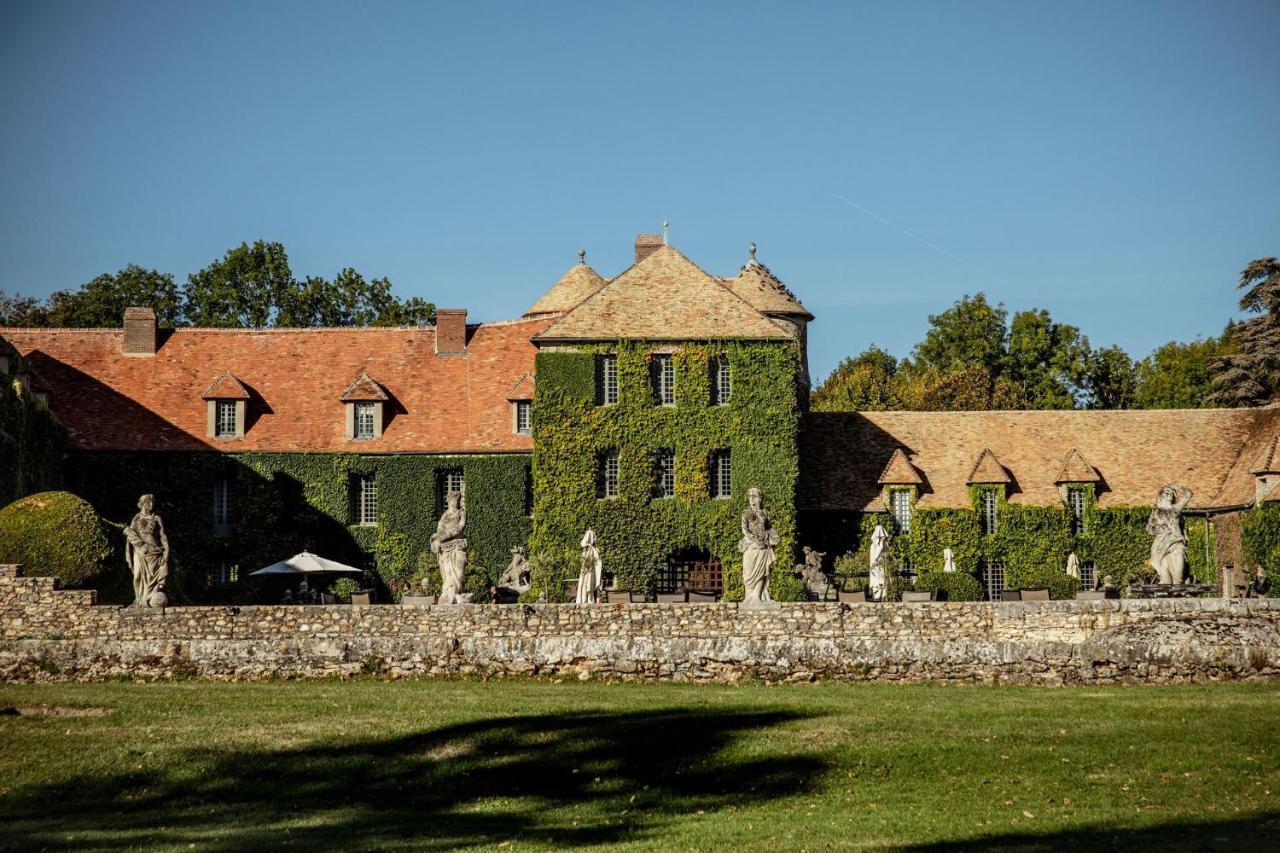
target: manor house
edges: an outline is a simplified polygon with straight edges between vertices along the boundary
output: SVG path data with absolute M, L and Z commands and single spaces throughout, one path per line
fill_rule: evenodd
M 495 577 L 518 544 L 536 553 L 566 551 L 591 526 L 617 584 L 654 591 L 680 583 L 681 565 L 724 566 L 708 583 L 730 586 L 746 489 L 759 486 L 782 538 L 780 565 L 808 544 L 832 556 L 862 547 L 872 521 L 892 529 L 903 566 L 919 571 L 939 568 L 946 547 L 992 598 L 1018 573 L 1059 566 L 1071 550 L 1083 558 L 1083 571 L 1124 577 L 1142 566 L 1146 512 L 1165 484 L 1190 487 L 1188 560 L 1198 579 L 1212 580 L 1224 564 L 1244 564 L 1240 531 L 1247 511 L 1280 497 L 1280 410 L 904 412 L 818 413 L 808 411 L 807 329 L 814 315 L 754 254 L 731 276 L 712 275 L 654 234 L 639 236 L 633 265 L 608 279 L 580 261 L 541 295 L 518 320 L 469 325 L 466 309 L 439 309 L 435 326 L 410 328 L 162 329 L 146 305 L 127 309 L 119 329 L 0 329 L 11 354 L 0 365 L 40 396 L 65 427 L 66 486 L 90 500 L 108 520 L 127 522 L 139 494 L 153 493 L 172 537 L 173 564 L 188 597 L 212 596 L 240 582 L 239 574 L 308 547 L 338 559 L 365 561 L 389 585 L 416 573 L 446 491 L 463 492 L 474 564 Z

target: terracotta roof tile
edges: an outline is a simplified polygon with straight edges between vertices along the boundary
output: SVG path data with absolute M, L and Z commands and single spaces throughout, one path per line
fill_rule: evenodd
M 752 258 L 741 270 L 737 277 L 723 281 L 726 287 L 762 313 L 800 316 L 810 321 L 814 317 L 800 302 L 796 296 L 765 266 Z
M 532 438 L 513 432 L 508 394 L 520 376 L 533 370 L 536 350 L 528 338 L 548 325 L 548 318 L 471 326 L 465 357 L 436 356 L 433 327 L 245 330 L 181 329 L 160 334 L 157 355 L 146 359 L 123 356 L 121 330 L 0 329 L 1 333 L 39 370 L 53 391 L 51 407 L 67 428 L 71 447 L 87 450 L 200 450 L 326 452 L 352 450 L 339 397 L 351 377 L 362 371 L 378 378 L 390 399 L 383 436 L 373 442 L 361 442 L 360 452 L 488 452 L 531 451 Z M 207 417 L 203 396 L 212 369 L 228 370 L 252 390 L 246 436 L 231 443 L 206 439 Z
M 557 320 L 534 339 L 541 343 L 568 340 L 595 341 L 623 339 L 650 340 L 713 340 L 731 338 L 759 340 L 785 340 L 791 336 L 780 325 L 765 317 L 674 248 L 665 245 L 659 247 Z
M 384 389 L 362 369 L 338 399 L 343 402 L 388 401 L 388 396 Z
M 251 400 L 251 395 L 240 380 L 229 371 L 225 371 L 217 375 L 201 395 L 203 400 Z
M 1265 474 L 1280 473 L 1280 434 L 1276 434 L 1257 457 L 1251 468 L 1251 473 L 1256 475 Z
M 918 485 L 924 482 L 919 473 L 910 462 L 902 448 L 897 448 L 890 457 L 877 481 L 881 485 Z
M 574 266 L 523 314 L 527 318 L 557 313 L 567 312 L 606 285 L 606 280 L 584 261 Z
M 1080 483 L 1095 482 L 1101 479 L 1096 469 L 1088 463 L 1078 449 L 1072 447 L 1056 477 L 1055 483 Z
M 1280 428 L 1280 409 L 1228 410 L 920 412 L 813 413 L 805 415 L 800 447 L 801 483 L 800 506 L 805 509 L 856 510 L 881 508 L 879 477 L 895 450 L 903 448 L 923 478 L 919 501 L 921 508 L 970 506 L 968 485 L 976 457 L 991 448 L 1013 479 L 1008 492 L 1010 503 L 1049 506 L 1061 503 L 1056 483 L 1064 459 L 1074 449 L 1091 462 L 1102 479 L 1098 482 L 1099 505 L 1150 505 L 1163 485 L 1178 483 L 1192 488 L 1194 508 L 1238 506 L 1254 500 L 1255 480 L 1248 470 Z
M 1008 472 L 989 448 L 984 448 L 977 457 L 966 481 L 966 485 L 981 484 L 1006 484 L 1013 481 Z

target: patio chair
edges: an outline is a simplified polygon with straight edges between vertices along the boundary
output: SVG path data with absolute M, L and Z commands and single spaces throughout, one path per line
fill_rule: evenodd
M 1021 601 L 1050 601 L 1051 597 L 1048 589 L 1025 589 L 1021 591 Z

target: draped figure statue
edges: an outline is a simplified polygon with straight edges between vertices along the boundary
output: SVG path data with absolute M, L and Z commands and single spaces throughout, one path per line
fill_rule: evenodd
M 579 604 L 597 603 L 602 585 L 602 560 L 596 545 L 596 533 L 588 528 L 581 541 L 580 573 L 578 580 L 575 602 Z
M 465 602 L 462 597 L 467 559 L 467 541 L 463 534 L 466 522 L 465 513 L 461 507 L 461 493 L 451 490 L 446 497 L 446 508 L 438 521 L 437 530 L 432 536 L 430 545 L 432 553 L 437 557 L 442 579 L 441 593 L 439 597 L 439 604 L 455 604 Z
M 1182 529 L 1181 514 L 1193 496 L 1191 490 L 1184 486 L 1171 485 L 1161 490 L 1153 507 L 1146 526 L 1146 531 L 1154 537 L 1150 554 L 1150 564 L 1156 571 L 1160 584 L 1182 584 L 1184 580 L 1185 559 L 1187 539 Z
M 169 545 L 161 518 L 154 513 L 154 495 L 142 495 L 138 502 L 139 511 L 124 530 L 126 541 L 125 556 L 132 574 L 135 596 L 133 607 L 163 607 L 167 602 L 166 585 L 168 574 Z
M 762 506 L 762 496 L 759 489 L 754 487 L 748 490 L 749 507 L 743 512 L 741 519 L 742 537 L 739 542 L 739 549 L 743 557 L 743 576 L 745 591 L 744 600 L 749 602 L 770 601 L 769 586 L 771 571 L 775 558 L 774 548 L 779 544 L 780 536 L 773 527 L 769 516 Z

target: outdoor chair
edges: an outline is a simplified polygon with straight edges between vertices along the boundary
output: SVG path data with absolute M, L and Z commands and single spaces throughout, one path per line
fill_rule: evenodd
M 375 594 L 373 590 L 363 590 L 352 593 L 351 602 L 354 605 L 370 605 L 374 603 Z
M 1022 600 L 1022 594 L 1020 590 L 1001 590 L 1001 601 L 1010 602 Z
M 902 601 L 905 603 L 912 603 L 929 602 L 934 600 L 934 593 L 927 591 L 904 591 L 902 594 Z
M 659 603 L 686 603 L 688 599 L 686 591 L 674 592 L 657 593 L 656 600 Z
M 843 603 L 867 603 L 867 594 L 865 590 L 850 591 L 840 590 L 838 593 L 838 600 Z
M 1020 591 L 1021 593 L 1020 600 L 1025 601 L 1050 601 L 1051 597 L 1048 589 L 1025 589 Z
M 693 590 L 691 589 L 686 591 L 686 600 L 690 603 L 715 603 L 718 599 L 718 593 L 710 590 Z

